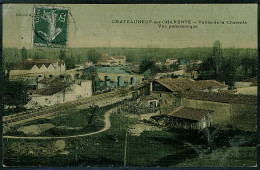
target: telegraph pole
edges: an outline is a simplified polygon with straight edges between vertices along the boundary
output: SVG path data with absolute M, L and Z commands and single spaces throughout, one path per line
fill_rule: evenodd
M 128 131 L 127 133 L 128 129 L 128 117 L 127 119 L 127 124 L 126 131 L 125 144 L 124 157 L 124 167 L 126 167 L 126 161 L 127 155 L 126 157 L 127 153 L 127 143 Z

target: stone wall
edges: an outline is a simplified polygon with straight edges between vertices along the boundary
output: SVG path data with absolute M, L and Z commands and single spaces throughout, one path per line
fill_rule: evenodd
M 180 105 L 180 99 L 177 97 L 171 92 L 165 92 L 153 91 L 149 94 L 152 94 L 150 95 L 156 98 L 157 99 L 162 101 L 160 102 L 161 108 L 161 113 L 163 114 L 167 114 L 171 112 L 177 107 Z
M 231 105 L 226 103 L 220 103 L 208 101 L 196 100 L 189 99 L 183 98 L 181 103 L 182 103 L 183 106 L 185 106 L 193 108 L 213 110 L 214 111 L 212 115 L 212 122 L 213 126 L 215 124 L 226 125 L 230 124 L 231 109 Z
M 201 109 L 207 109 L 212 110 L 214 111 L 212 115 L 212 125 L 229 126 L 235 129 L 245 130 L 252 131 L 256 131 L 257 121 L 257 105 L 234 104 L 223 103 L 207 101 L 188 99 L 184 98 L 181 101 L 182 105 L 184 106 Z

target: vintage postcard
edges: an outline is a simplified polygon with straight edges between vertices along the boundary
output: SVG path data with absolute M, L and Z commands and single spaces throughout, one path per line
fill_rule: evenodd
M 257 4 L 114 4 L 12 4 L 3 4 L 2 10 L 3 14 L 2 84 L 3 122 L 3 155 L 2 166 L 7 167 L 257 167 L 257 73 L 258 69 L 257 36 Z

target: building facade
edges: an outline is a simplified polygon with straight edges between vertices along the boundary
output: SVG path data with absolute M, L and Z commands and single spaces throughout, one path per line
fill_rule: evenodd
M 212 120 L 214 126 L 231 127 L 237 129 L 252 131 L 256 131 L 257 121 L 257 97 L 252 95 L 242 95 L 226 93 L 216 92 L 207 92 L 195 91 L 197 92 L 192 92 L 188 94 L 181 99 L 181 105 L 184 106 L 199 109 L 213 110 L 214 112 L 212 116 Z
M 124 56 L 114 56 L 110 57 L 102 57 L 102 59 L 97 62 L 97 65 L 100 66 L 107 67 L 118 66 L 122 66 L 126 65 L 126 57 Z
M 53 81 L 48 83 L 44 83 L 42 82 L 40 86 L 37 90 L 34 90 L 30 91 L 30 96 L 31 100 L 29 102 L 25 107 L 28 108 L 33 108 L 33 109 L 42 107 L 49 106 L 56 104 L 70 101 L 77 100 L 81 98 L 92 96 L 92 82 L 88 80 L 82 80 L 74 83 L 69 83 L 58 81 Z

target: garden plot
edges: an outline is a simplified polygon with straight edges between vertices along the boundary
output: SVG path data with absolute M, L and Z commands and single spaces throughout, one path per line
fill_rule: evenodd
M 55 128 L 61 129 L 74 130 L 79 130 L 85 128 L 83 127 L 76 127 L 62 126 L 58 126 Z
M 162 128 L 158 127 L 143 123 L 137 123 L 139 124 L 129 125 L 129 129 L 128 130 L 132 136 L 140 136 L 142 132 L 147 131 L 162 131 Z
M 39 124 L 27 126 L 23 126 L 17 129 L 18 132 L 22 132 L 27 135 L 38 135 L 45 131 L 46 131 L 53 128 L 54 126 L 54 125 L 50 123 L 45 123 L 47 124 Z

